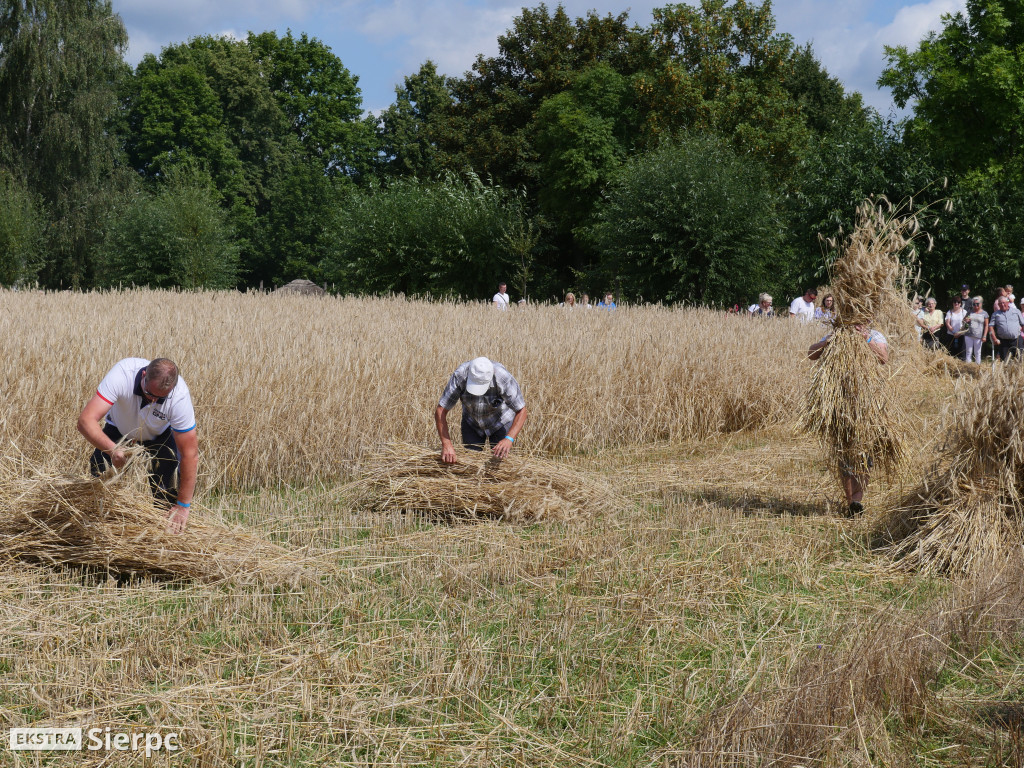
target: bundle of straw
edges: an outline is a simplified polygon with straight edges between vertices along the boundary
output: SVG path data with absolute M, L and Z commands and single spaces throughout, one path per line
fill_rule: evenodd
M 869 460 L 888 477 L 895 477 L 903 467 L 906 459 L 905 441 L 898 427 L 903 417 L 890 377 L 858 331 L 841 325 L 834 330 L 831 342 L 824 350 L 812 377 L 803 424 L 807 430 L 818 436 L 829 459 L 829 463 L 841 483 L 844 473 L 867 475 Z
M 942 354 L 932 356 L 924 369 L 926 373 L 935 376 L 947 376 L 951 378 L 960 378 L 967 377 L 975 379 L 982 377 L 983 369 L 981 364 L 965 361 L 949 355 Z
M 952 404 L 947 406 L 943 419 L 944 443 L 921 484 L 901 499 L 883 522 L 881 543 L 900 569 L 949 574 L 969 574 L 988 564 L 1021 554 L 1024 541 L 1024 442 L 1019 428 L 1024 421 L 1024 365 L 1001 364 L 993 366 L 979 381 L 961 385 Z
M 914 280 L 911 270 L 917 257 L 913 242 L 920 231 L 916 217 L 883 201 L 878 205 L 867 201 L 858 208 L 857 224 L 830 270 L 830 286 L 835 304 L 832 339 L 821 356 L 809 386 L 802 426 L 817 436 L 838 479 L 845 474 L 866 475 L 870 463 L 892 479 L 905 465 L 907 452 L 901 426 L 904 420 L 894 376 L 895 366 L 881 366 L 858 328 L 877 328 L 885 334 L 891 352 L 898 351 L 921 356 L 907 299 L 907 287 Z
M 184 533 L 177 534 L 168 532 L 168 510 L 156 505 L 140 471 L 121 473 L 106 479 L 74 477 L 41 470 L 28 474 L 9 460 L 0 464 L 0 557 L 59 565 L 98 567 L 115 573 L 142 576 L 177 577 L 206 582 L 259 580 L 289 583 L 304 580 L 308 573 L 300 561 L 285 550 L 255 536 L 225 528 L 193 514 Z
M 493 459 L 490 452 L 459 456 L 459 463 L 451 465 L 441 462 L 439 451 L 398 442 L 369 459 L 365 476 L 353 485 L 360 503 L 376 511 L 408 511 L 423 512 L 448 518 L 493 519 L 515 522 L 580 519 L 599 513 L 612 513 L 623 505 L 623 499 L 608 481 L 552 461 L 534 457 L 510 456 L 500 461 Z
M 830 267 L 830 289 L 834 298 L 835 324 L 850 327 L 858 325 L 876 327 L 884 333 L 892 346 L 920 350 L 908 296 L 917 280 L 916 269 L 917 260 L 916 239 L 923 234 L 916 215 L 910 210 L 910 202 L 895 207 L 882 197 L 878 203 L 866 201 L 858 207 L 855 228 L 844 244 L 841 254 Z

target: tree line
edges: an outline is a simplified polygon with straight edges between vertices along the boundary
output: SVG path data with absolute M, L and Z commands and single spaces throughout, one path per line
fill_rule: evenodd
M 871 195 L 932 205 L 925 221 L 931 248 L 920 256 L 922 275 L 937 292 L 1007 281 L 1019 273 L 1023 245 L 1021 131 L 1024 114 L 1024 0 L 972 0 L 914 49 L 890 48 L 879 81 L 911 115 L 902 121 L 880 116 L 828 74 L 811 50 L 776 28 L 770 2 L 707 0 L 658 8 L 647 25 L 632 23 L 626 13 L 571 18 L 561 6 L 525 8 L 499 40 L 495 56 L 480 56 L 462 77 L 444 76 L 428 60 L 397 87 L 394 103 L 378 115 L 365 115 L 357 78 L 324 43 L 305 34 L 252 33 L 244 40 L 200 36 L 146 55 L 134 69 L 125 63 L 127 32 L 107 0 L 0 0 L 0 283 L 85 288 L 129 284 L 187 288 L 270 287 L 303 277 L 348 292 L 487 297 L 500 277 L 516 292 L 546 299 L 582 285 L 635 300 L 727 305 L 765 291 L 786 295 L 825 278 L 824 267 L 851 224 L 857 203 Z

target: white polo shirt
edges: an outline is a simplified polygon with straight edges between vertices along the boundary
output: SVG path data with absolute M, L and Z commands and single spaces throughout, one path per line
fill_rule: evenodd
M 813 301 L 809 302 L 804 299 L 802 295 L 792 301 L 790 307 L 790 314 L 800 316 L 802 320 L 807 321 L 813 319 L 815 306 Z
M 494 295 L 491 301 L 501 309 L 505 310 L 508 308 L 510 300 L 508 294 L 499 292 Z
M 148 441 L 154 439 L 169 427 L 175 432 L 181 433 L 193 430 L 196 426 L 193 406 L 187 384 L 179 375 L 175 388 L 164 398 L 151 402 L 144 398 L 141 387 L 142 371 L 148 364 L 148 360 L 140 358 L 127 358 L 115 364 L 98 386 L 97 395 L 112 406 L 105 418 L 125 436 L 137 441 Z

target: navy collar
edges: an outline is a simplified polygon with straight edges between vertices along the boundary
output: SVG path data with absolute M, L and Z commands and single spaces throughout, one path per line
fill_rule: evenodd
M 151 403 L 144 394 L 141 383 L 144 374 L 145 368 L 138 370 L 135 378 L 133 394 L 141 398 L 140 410 Z M 162 405 L 167 397 L 159 397 L 151 402 Z

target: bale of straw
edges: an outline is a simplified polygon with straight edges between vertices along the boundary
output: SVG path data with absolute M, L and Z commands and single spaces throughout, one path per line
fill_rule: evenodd
M 285 550 L 258 537 L 210 522 L 193 513 L 183 534 L 168 532 L 168 510 L 156 505 L 140 472 L 122 473 L 107 479 L 76 477 L 38 470 L 28 475 L 9 461 L 0 465 L 0 559 L 15 559 L 60 566 L 98 567 L 116 573 L 217 582 L 228 579 L 245 581 L 254 580 L 294 583 L 311 575 L 299 560 Z
M 517 455 L 499 461 L 492 458 L 490 452 L 461 454 L 456 465 L 443 464 L 437 450 L 397 442 L 367 460 L 364 476 L 353 484 L 358 503 L 378 512 L 420 512 L 447 518 L 470 519 L 492 519 L 513 522 L 584 519 L 595 514 L 611 514 L 625 502 L 607 480 L 547 459 Z
M 974 573 L 986 565 L 1021 553 L 1024 543 L 1024 442 L 1020 428 L 1024 420 L 1024 365 L 1000 364 L 992 366 L 977 382 L 969 381 L 960 384 L 953 402 L 946 407 L 940 428 L 946 439 L 921 483 L 897 502 L 881 522 L 876 541 L 899 569 L 956 575 Z

